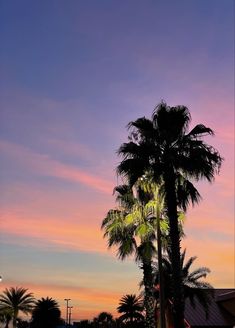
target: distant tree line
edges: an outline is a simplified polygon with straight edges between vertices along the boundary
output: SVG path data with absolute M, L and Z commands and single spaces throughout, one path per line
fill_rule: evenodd
M 59 325 L 64 324 L 64 320 L 61 319 L 61 312 L 58 303 L 53 299 L 48 297 L 37 300 L 33 297 L 33 294 L 26 289 L 21 287 L 12 287 L 8 289 L 6 288 L 0 296 L 0 321 L 4 326 L 4 328 L 8 328 L 11 322 L 13 327 L 14 328 L 55 328 Z M 21 319 L 20 317 L 20 313 L 32 316 L 29 322 Z
M 26 289 L 21 287 L 11 287 L 10 289 L 6 288 L 0 296 L 0 321 L 4 326 L 4 328 L 9 328 L 10 324 L 12 323 L 13 328 L 55 328 L 61 326 L 65 326 L 65 322 L 61 317 L 61 312 L 58 303 L 53 299 L 48 297 L 37 300 L 33 297 L 33 294 Z M 114 319 L 111 313 L 106 312 L 102 312 L 92 320 L 82 320 L 79 322 L 74 324 L 75 327 L 101 327 L 105 328 L 122 327 L 143 327 L 143 321 L 144 317 L 143 312 L 143 306 L 141 298 L 134 295 L 126 295 L 121 298 L 117 311 L 121 314 L 118 319 Z M 27 321 L 20 319 L 20 313 L 28 315 L 31 315 L 31 319 Z

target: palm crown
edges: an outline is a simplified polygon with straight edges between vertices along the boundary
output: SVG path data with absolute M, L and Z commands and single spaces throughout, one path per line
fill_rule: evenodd
M 151 225 L 147 225 L 146 218 L 144 215 L 144 205 L 135 198 L 132 189 L 126 185 L 122 185 L 118 186 L 114 189 L 117 195 L 116 199 L 120 205 L 119 208 L 110 210 L 107 214 L 106 218 L 102 221 L 102 227 L 105 231 L 104 236 L 108 238 L 108 246 L 118 245 L 118 256 L 123 259 L 134 252 L 136 253 L 136 259 L 140 258 L 139 257 L 138 252 L 138 244 L 135 236 L 140 237 L 142 241 L 151 239 L 149 238 L 154 232 Z
M 143 304 L 140 296 L 137 297 L 136 295 L 132 294 L 128 295 L 126 295 L 122 297 L 119 303 L 119 305 L 117 309 L 119 313 L 124 313 L 120 316 L 120 320 L 123 321 L 128 321 L 133 322 L 136 318 L 136 320 L 140 320 L 143 319 L 142 310 L 143 312 Z
M 202 124 L 197 125 L 188 133 L 189 124 L 191 120 L 191 116 L 186 106 L 171 107 L 162 101 L 155 109 L 152 116 L 152 120 L 143 117 L 129 123 L 128 126 L 131 130 L 129 137 L 130 142 L 122 144 L 118 151 L 123 158 L 117 169 L 118 173 L 127 177 L 131 185 L 135 183 L 139 177 L 143 176 L 147 172 L 151 171 L 156 181 L 162 180 L 162 174 L 168 170 L 170 165 L 176 174 L 180 174 L 185 178 L 184 184 L 190 183 L 191 178 L 198 180 L 204 178 L 211 182 L 218 171 L 220 167 L 222 159 L 216 150 L 212 147 L 206 144 L 201 138 L 207 135 L 214 135 L 213 131 Z M 180 201 L 180 196 L 178 196 L 178 206 L 184 206 Z M 191 197 L 191 202 L 195 201 L 194 197 Z M 196 189 L 194 194 L 197 196 Z
M 38 299 L 36 303 L 32 313 L 32 319 L 31 326 L 37 328 L 45 327 L 52 328 L 56 327 L 56 325 L 58 325 L 60 321 L 60 314 L 61 314 L 58 303 L 53 299 L 48 297 L 39 300 Z

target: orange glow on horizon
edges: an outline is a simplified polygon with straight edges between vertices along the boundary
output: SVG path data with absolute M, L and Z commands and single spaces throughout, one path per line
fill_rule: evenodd
M 94 289 L 84 288 L 79 288 L 66 286 L 56 285 L 34 284 L 21 283 L 17 285 L 28 289 L 28 291 L 33 293 L 35 298 L 39 299 L 43 297 L 52 297 L 59 303 L 63 318 L 65 318 L 65 312 L 66 314 L 64 298 L 70 297 L 71 301 L 70 302 L 73 307 L 73 320 L 90 319 L 94 318 L 98 314 L 103 311 L 111 312 L 114 316 L 118 315 L 116 310 L 119 301 L 122 296 L 120 293 L 116 293 Z M 3 281 L 1 284 L 2 290 L 9 287 L 16 286 L 16 282 L 9 281 L 7 284 Z

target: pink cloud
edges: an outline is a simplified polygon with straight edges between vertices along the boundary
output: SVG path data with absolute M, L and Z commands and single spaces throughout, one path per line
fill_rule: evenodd
M 90 200 L 85 194 L 69 188 L 61 189 L 55 188 L 53 185 L 45 186 L 38 183 L 29 184 L 12 182 L 4 187 L 4 196 L 1 200 L 1 209 L 0 224 L 3 237 L 2 242 L 13 244 L 27 245 L 42 248 L 55 249 L 61 251 L 66 250 L 78 250 L 92 252 L 107 253 L 106 248 L 106 240 L 103 239 L 103 233 L 100 229 L 101 222 L 109 208 L 114 207 L 114 201 L 112 195 L 98 194 Z
M 0 147 L 1 151 L 5 153 L 19 164 L 35 173 L 46 176 L 50 176 L 85 185 L 93 189 L 109 194 L 112 194 L 113 186 L 112 182 L 101 178 L 98 176 L 89 173 L 74 166 L 64 164 L 51 158 L 47 155 L 32 152 L 30 149 L 20 145 L 15 144 L 5 141 L 0 141 Z
M 94 252 L 107 253 L 106 243 L 103 239 L 103 234 L 100 230 L 99 225 L 96 225 L 77 221 L 67 222 L 67 220 L 55 218 L 48 216 L 36 215 L 32 215 L 29 217 L 25 217 L 24 211 L 14 210 L 10 210 L 1 212 L 1 231 L 5 236 L 7 242 L 13 243 L 21 243 L 41 247 L 47 247 L 54 246 L 56 249 L 61 251 L 66 250 L 76 250 Z

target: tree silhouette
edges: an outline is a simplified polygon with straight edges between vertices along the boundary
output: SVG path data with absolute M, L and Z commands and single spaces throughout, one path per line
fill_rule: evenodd
M 122 259 L 134 254 L 136 259 L 143 271 L 145 291 L 144 303 L 146 312 L 146 326 L 149 328 L 155 328 L 155 302 L 153 290 L 153 285 L 152 262 L 153 256 L 156 252 L 153 242 L 156 238 L 156 231 L 158 216 L 154 208 L 160 209 L 162 205 L 159 206 L 159 200 L 153 199 L 153 196 L 150 192 L 150 190 L 146 191 L 146 182 L 140 181 L 136 189 L 136 193 L 135 197 L 133 191 L 128 185 L 121 185 L 115 188 L 116 195 L 116 199 L 119 204 L 119 208 L 114 210 L 110 210 L 102 223 L 102 228 L 106 230 L 104 236 L 108 238 L 108 246 L 118 245 L 118 256 Z M 165 228 L 163 220 L 161 223 L 163 229 Z
M 143 309 L 143 306 L 142 301 L 140 296 L 137 297 L 136 295 L 132 294 L 128 295 L 126 295 L 122 297 L 119 303 L 119 305 L 117 309 L 119 314 L 120 313 L 124 313 L 118 318 L 122 321 L 130 323 L 133 328 L 135 324 L 135 323 L 144 319 L 144 317 L 142 313 Z
M 111 327 L 114 321 L 113 318 L 112 314 L 107 312 L 102 312 L 98 315 L 97 320 L 97 322 L 99 327 Z
M 47 297 L 41 299 L 37 301 L 34 310 L 33 308 L 31 326 L 33 328 L 55 328 L 60 322 L 60 317 L 61 313 L 58 304 L 54 299 Z
M 189 298 L 191 305 L 195 308 L 196 305 L 195 300 L 197 300 L 202 306 L 204 308 L 206 317 L 208 317 L 209 313 L 209 307 L 214 294 L 212 285 L 208 283 L 201 279 L 206 277 L 210 271 L 210 269 L 206 267 L 200 267 L 190 272 L 191 267 L 193 263 L 197 258 L 196 256 L 192 257 L 185 261 L 186 250 L 185 249 L 181 255 L 181 267 L 182 277 L 184 292 L 184 297 L 185 299 Z M 165 302 L 166 314 L 168 318 L 168 324 L 172 325 L 172 305 L 171 307 L 173 297 L 172 288 L 173 281 L 172 280 L 172 264 L 169 256 L 163 257 L 163 270 L 165 285 L 164 283 L 165 298 Z M 158 268 L 156 265 L 155 276 L 156 280 L 155 281 L 156 285 L 159 286 L 159 275 Z M 159 298 L 159 292 L 157 288 L 156 297 L 158 301 Z
M 20 287 L 12 287 L 8 289 L 6 288 L 0 296 L 0 311 L 7 311 L 12 314 L 13 328 L 16 328 L 18 313 L 19 315 L 19 311 L 23 312 L 24 314 L 28 314 L 32 311 L 35 300 L 32 293 L 27 293 L 27 289 Z
M 144 117 L 132 122 L 128 125 L 132 130 L 129 136 L 129 142 L 121 145 L 118 152 L 122 157 L 122 161 L 117 168 L 117 172 L 128 179 L 129 183 L 132 185 L 147 172 L 151 172 L 156 182 L 163 181 L 165 201 L 170 229 L 169 233 L 170 239 L 173 284 L 174 328 L 180 328 L 184 327 L 184 300 L 182 280 L 180 265 L 180 240 L 177 210 L 179 206 L 185 211 L 190 201 L 194 204 L 199 201 L 199 195 L 191 181 L 196 180 L 205 179 L 211 182 L 221 166 L 222 159 L 217 151 L 212 147 L 203 142 L 202 137 L 209 135 L 213 135 L 213 131 L 202 124 L 198 124 L 188 133 L 188 129 L 191 118 L 189 111 L 185 106 L 169 107 L 166 103 L 162 102 L 154 109 L 151 120 Z M 182 184 L 178 184 L 181 176 L 183 179 L 183 185 L 187 185 L 187 190 L 192 189 L 188 198 L 185 189 L 181 189 Z

